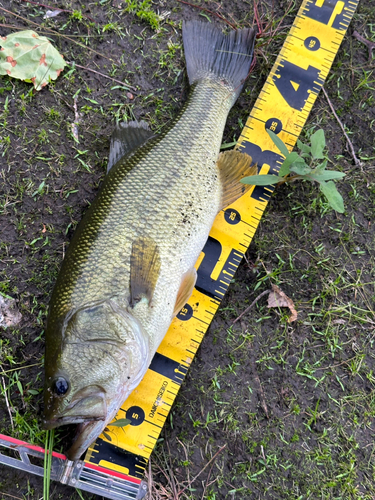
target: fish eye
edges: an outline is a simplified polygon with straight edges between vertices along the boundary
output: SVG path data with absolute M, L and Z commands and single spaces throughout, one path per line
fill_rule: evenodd
M 67 380 L 66 379 L 62 377 L 58 377 L 53 383 L 52 385 L 52 389 L 55 394 L 59 396 L 66 394 L 69 388 L 69 384 Z

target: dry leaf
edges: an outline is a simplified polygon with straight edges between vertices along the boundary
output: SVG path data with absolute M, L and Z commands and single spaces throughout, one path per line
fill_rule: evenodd
M 272 285 L 272 290 L 269 294 L 268 299 L 268 308 L 275 307 L 287 307 L 291 310 L 291 315 L 288 320 L 289 324 L 297 319 L 297 312 L 293 302 L 285 293 L 281 291 L 279 287 L 275 285 Z
M 43 19 L 51 18 L 55 17 L 60 14 L 64 10 L 57 9 L 55 10 L 47 10 L 45 16 L 44 14 Z
M 18 309 L 16 305 L 16 301 L 9 297 L 4 297 L 0 294 L 0 327 L 6 328 L 16 326 L 21 322 L 22 316 Z

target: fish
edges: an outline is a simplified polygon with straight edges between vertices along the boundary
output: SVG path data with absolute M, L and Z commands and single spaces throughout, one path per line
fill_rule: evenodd
M 194 266 L 205 244 L 216 215 L 252 187 L 239 182 L 243 177 L 256 174 L 257 168 L 247 154 L 234 150 L 219 154 L 224 128 L 229 111 L 239 95 L 252 63 L 256 30 L 250 28 L 233 31 L 227 35 L 211 24 L 197 21 L 183 23 L 183 41 L 190 92 L 180 112 L 169 126 L 157 136 L 153 135 L 145 122 L 119 123 L 111 136 L 107 173 L 96 197 L 78 225 L 67 250 L 51 296 L 46 331 L 44 405 L 43 425 L 46 430 L 68 424 L 77 424 L 75 436 L 66 456 L 71 460 L 77 460 L 113 419 L 129 395 L 141 381 L 173 319 L 190 297 L 198 274 Z

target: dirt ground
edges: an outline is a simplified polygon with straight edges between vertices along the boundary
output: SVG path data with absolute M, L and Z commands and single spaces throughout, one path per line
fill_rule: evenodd
M 345 201 L 345 214 L 338 214 L 329 207 L 316 185 L 304 182 L 277 188 L 271 199 L 253 241 L 207 333 L 181 389 L 151 459 L 150 499 L 367 499 L 375 499 L 375 432 L 374 290 L 375 101 L 374 54 L 369 58 L 367 47 L 352 36 L 354 31 L 375 42 L 375 7 L 372 0 L 361 0 L 324 87 L 362 165 L 356 165 L 341 128 L 321 92 L 300 138 L 306 141 L 313 130 L 323 128 L 327 140 L 329 167 L 347 174 L 337 185 Z M 44 36 L 53 28 L 52 41 L 70 64 L 58 79 L 36 94 L 29 83 L 0 76 L 0 295 L 16 299 L 23 320 L 16 326 L 2 329 L 0 340 L 0 433 L 42 445 L 46 436 L 39 426 L 42 408 L 44 328 L 50 294 L 67 245 L 77 224 L 95 195 L 105 172 L 111 132 L 116 121 L 145 119 L 157 134 L 181 108 L 188 91 L 181 41 L 181 20 L 208 18 L 217 24 L 226 26 L 213 12 L 217 12 L 237 26 L 252 26 L 253 1 L 193 2 L 207 10 L 203 11 L 175 0 L 138 1 L 104 0 L 84 4 L 77 2 L 51 2 L 47 5 L 68 9 L 54 18 L 42 19 L 47 9 L 36 2 L 0 0 L 0 35 L 6 35 L 18 29 L 34 29 Z M 257 65 L 229 117 L 222 143 L 231 143 L 237 139 L 297 13 L 301 1 L 259 0 L 259 11 L 266 30 L 258 42 Z M 40 499 L 44 493 L 42 479 L 0 465 L 0 499 Z M 288 324 L 288 309 L 268 309 L 265 296 L 233 326 L 233 322 L 259 294 L 276 284 L 294 301 L 299 319 Z M 53 483 L 50 498 L 100 498 Z M 74 122 L 78 130 L 78 143 L 71 134 Z

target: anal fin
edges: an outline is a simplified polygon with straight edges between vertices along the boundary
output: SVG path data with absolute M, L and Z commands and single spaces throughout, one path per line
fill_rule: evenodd
M 192 268 L 184 274 L 182 278 L 180 287 L 178 292 L 174 309 L 173 313 L 173 317 L 176 316 L 189 299 L 193 291 L 197 278 L 197 272 L 195 268 Z
M 217 163 L 220 172 L 220 176 L 223 191 L 221 209 L 225 208 L 235 201 L 248 191 L 253 186 L 245 184 L 241 184 L 240 180 L 245 177 L 255 175 L 257 174 L 257 166 L 252 163 L 252 158 L 248 155 L 235 150 L 231 150 L 220 154 Z
M 151 302 L 159 275 L 161 263 L 158 246 L 152 238 L 140 237 L 133 242 L 130 260 L 130 304 L 132 307 L 143 298 L 146 298 L 150 305 Z

